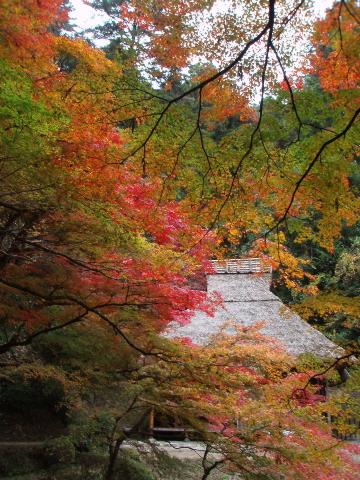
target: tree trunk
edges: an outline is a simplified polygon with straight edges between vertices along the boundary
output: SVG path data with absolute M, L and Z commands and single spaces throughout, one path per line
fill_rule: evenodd
M 112 480 L 114 472 L 115 465 L 119 452 L 121 445 L 125 439 L 126 437 L 122 434 L 116 441 L 114 446 L 110 446 L 110 450 L 109 461 L 107 469 L 105 476 L 105 480 Z

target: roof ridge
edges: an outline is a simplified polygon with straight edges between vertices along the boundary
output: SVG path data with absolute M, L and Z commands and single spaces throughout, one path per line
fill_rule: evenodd
M 270 265 L 267 264 L 259 258 L 232 258 L 234 259 L 214 260 L 210 260 L 215 274 L 234 273 L 242 274 L 253 273 L 271 273 L 272 269 Z

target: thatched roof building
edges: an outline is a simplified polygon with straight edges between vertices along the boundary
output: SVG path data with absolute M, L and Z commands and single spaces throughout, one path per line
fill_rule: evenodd
M 263 321 L 262 333 L 278 340 L 290 354 L 297 355 L 304 353 L 311 353 L 324 357 L 332 357 L 341 356 L 343 350 L 326 338 L 326 337 L 284 306 L 280 299 L 270 291 L 271 269 L 261 264 L 259 259 L 237 259 L 221 262 L 213 261 L 214 273 L 207 275 L 207 289 L 209 293 L 219 292 L 224 300 L 223 306 L 218 308 L 213 318 L 200 311 L 195 313 L 190 324 L 181 327 L 177 326 L 169 332 L 169 336 L 189 337 L 196 344 L 206 344 L 209 336 L 217 332 L 225 322 L 232 321 L 245 326 L 250 326 Z

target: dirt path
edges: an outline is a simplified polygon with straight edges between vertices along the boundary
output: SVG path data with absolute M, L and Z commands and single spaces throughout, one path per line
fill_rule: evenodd
M 0 449 L 3 448 L 12 448 L 10 447 L 17 448 L 29 448 L 40 447 L 45 443 L 42 441 L 25 441 L 17 442 L 11 441 L 8 441 L 4 442 L 0 442 Z

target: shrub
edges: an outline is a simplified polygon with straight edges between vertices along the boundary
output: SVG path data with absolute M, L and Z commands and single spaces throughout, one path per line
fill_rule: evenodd
M 65 464 L 73 463 L 75 459 L 75 448 L 70 437 L 63 436 L 55 439 L 50 440 L 45 443 L 44 448 L 44 458 L 45 462 L 49 465 L 60 463 L 67 463 Z
M 2 378 L 0 389 L 0 406 L 5 409 L 13 411 L 37 408 L 49 407 L 58 410 L 65 400 L 65 382 L 62 374 L 51 367 L 38 367 L 36 370 L 26 366 L 15 371 L 17 372 L 12 372 Z
M 41 463 L 37 461 L 37 456 L 33 449 L 30 449 L 22 447 L 15 448 L 13 447 L 2 447 L 0 451 L 0 479 L 9 476 L 20 475 L 28 473 L 36 470 L 41 467 Z
M 110 434 L 113 427 L 113 417 L 108 414 L 101 414 L 93 418 L 90 418 L 81 412 L 72 412 L 68 418 L 70 425 L 71 436 L 75 445 L 77 450 L 85 452 L 93 451 L 107 446 L 107 439 Z
M 117 461 L 115 469 L 114 480 L 156 480 L 154 476 L 148 467 L 144 464 L 137 460 L 126 455 L 122 455 Z

